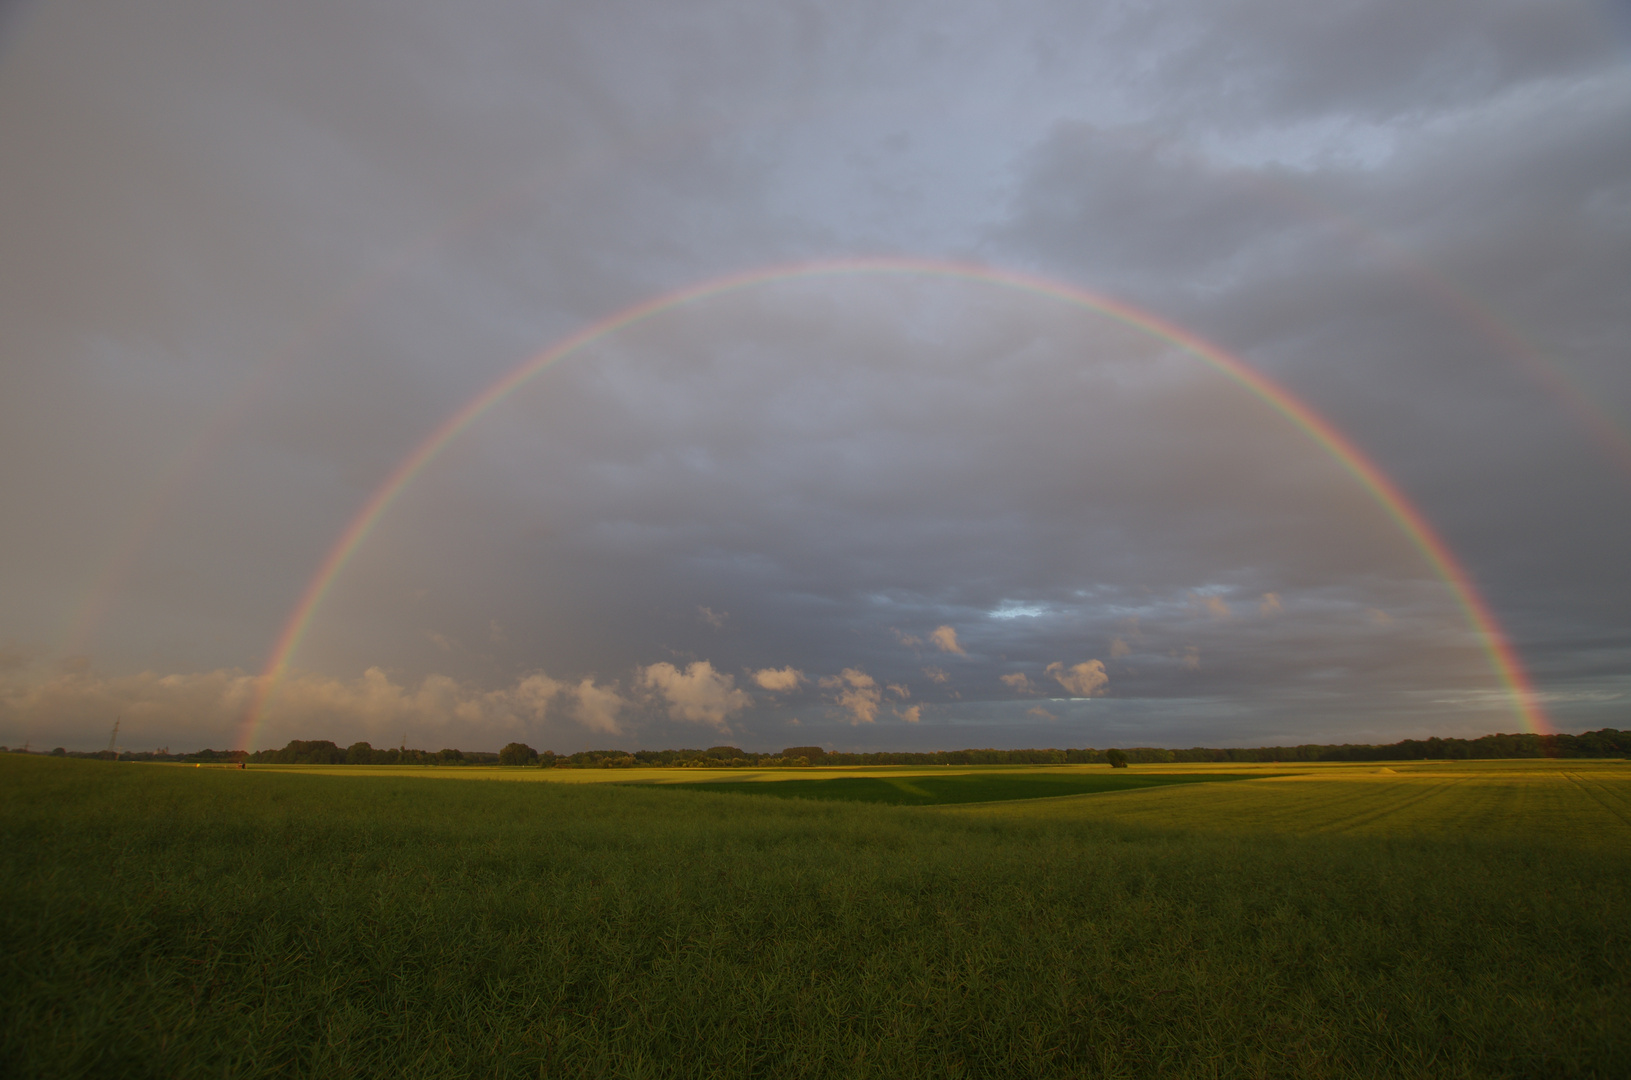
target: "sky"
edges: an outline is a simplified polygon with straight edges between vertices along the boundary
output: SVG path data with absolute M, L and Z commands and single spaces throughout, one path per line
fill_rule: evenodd
M 140 750 L 279 746 L 293 738 L 474 750 L 818 745 L 843 750 L 1288 744 L 1631 726 L 1631 4 L 1566 0 L 902 3 L 607 0 L 230 4 L 201 0 L 11 4 L 0 26 L 0 743 L 47 748 Z

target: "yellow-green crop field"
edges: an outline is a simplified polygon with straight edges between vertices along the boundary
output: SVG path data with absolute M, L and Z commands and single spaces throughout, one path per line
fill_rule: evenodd
M 246 771 L 0 755 L 0 1076 L 359 1076 L 1287 1076 L 1631 1076 L 1631 763 L 1581 760 L 1407 764 L 721 770 L 252 767 Z

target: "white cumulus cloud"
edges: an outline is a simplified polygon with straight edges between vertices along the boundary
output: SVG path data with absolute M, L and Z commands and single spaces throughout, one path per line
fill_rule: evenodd
M 755 684 L 761 688 L 773 692 L 786 692 L 797 688 L 805 679 L 803 673 L 791 666 L 779 669 L 765 668 L 752 672 L 751 676 Z
M 852 724 L 874 723 L 881 700 L 882 694 L 873 678 L 860 669 L 847 667 L 837 676 L 828 676 L 821 679 L 820 684 L 823 688 L 839 690 L 836 700 L 840 707 L 849 713 Z
M 1109 680 L 1101 660 L 1093 659 L 1067 667 L 1059 662 L 1049 664 L 1045 672 L 1057 681 L 1074 696 L 1089 697 L 1100 695 Z
M 1030 693 L 1033 689 L 1027 674 L 1020 672 L 1014 672 L 999 676 L 1000 681 L 1018 693 Z
M 640 670 L 641 684 L 657 692 L 668 703 L 670 716 L 678 720 L 704 724 L 722 731 L 728 730 L 727 717 L 753 703 L 750 695 L 734 686 L 734 678 L 728 674 L 716 672 L 708 661 L 695 661 L 682 671 L 669 662 L 659 662 Z
M 622 730 L 618 717 L 627 703 L 613 688 L 599 686 L 591 678 L 585 678 L 569 692 L 573 700 L 572 715 L 577 722 L 590 729 L 610 734 L 618 734 Z

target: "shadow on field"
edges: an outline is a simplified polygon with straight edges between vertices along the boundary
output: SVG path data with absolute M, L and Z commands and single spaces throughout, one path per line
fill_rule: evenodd
M 976 774 L 941 776 L 888 776 L 844 777 L 812 780 L 718 781 L 664 785 L 669 790 L 767 796 L 777 798 L 919 806 L 992 802 L 1139 790 L 1170 785 L 1222 782 L 1265 778 L 1269 775 L 1111 773 L 1087 775 L 1045 774 Z

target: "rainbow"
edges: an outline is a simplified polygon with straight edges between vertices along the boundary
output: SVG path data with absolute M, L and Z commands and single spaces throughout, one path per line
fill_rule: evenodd
M 1101 314 L 1166 341 L 1199 357 L 1271 406 L 1323 448 L 1371 494 L 1450 589 L 1481 642 L 1494 671 L 1510 693 L 1513 709 L 1526 730 L 1547 734 L 1552 730 L 1520 659 L 1465 568 L 1419 510 L 1349 438 L 1306 403 L 1243 360 L 1182 329 L 1134 306 L 1044 277 L 964 262 L 901 258 L 821 260 L 760 268 L 695 284 L 625 308 L 565 338 L 515 368 L 460 407 L 403 458 L 361 506 L 328 551 L 284 623 L 253 690 L 235 745 L 248 750 L 261 724 L 267 704 L 332 583 L 392 503 L 444 448 L 495 404 L 557 362 L 610 335 L 673 310 L 754 287 L 788 280 L 865 274 L 934 277 L 977 282 L 1051 298 Z
M 1349 216 L 1287 182 L 1258 175 L 1246 186 L 1269 194 L 1276 205 L 1287 206 L 1326 225 L 1358 247 L 1396 266 L 1431 300 L 1521 369 L 1575 419 L 1623 478 L 1631 482 L 1631 431 L 1598 403 L 1591 392 L 1549 359 L 1542 348 L 1487 301 L 1480 299 L 1374 227 Z M 179 497 L 184 484 L 232 428 L 234 419 L 263 391 L 271 376 L 264 367 L 242 394 L 225 404 L 153 487 L 155 494 L 133 504 L 145 507 L 114 534 L 99 564 L 67 618 L 57 652 L 65 656 L 84 650 L 108 616 L 140 551 L 154 536 L 166 507 Z M 313 323 L 299 331 L 273 355 L 272 361 L 301 349 L 437 249 L 479 226 L 529 192 L 518 185 L 460 212 L 407 245 L 381 269 L 367 275 L 322 309 Z M 591 176 L 588 162 L 577 162 L 571 167 Z

